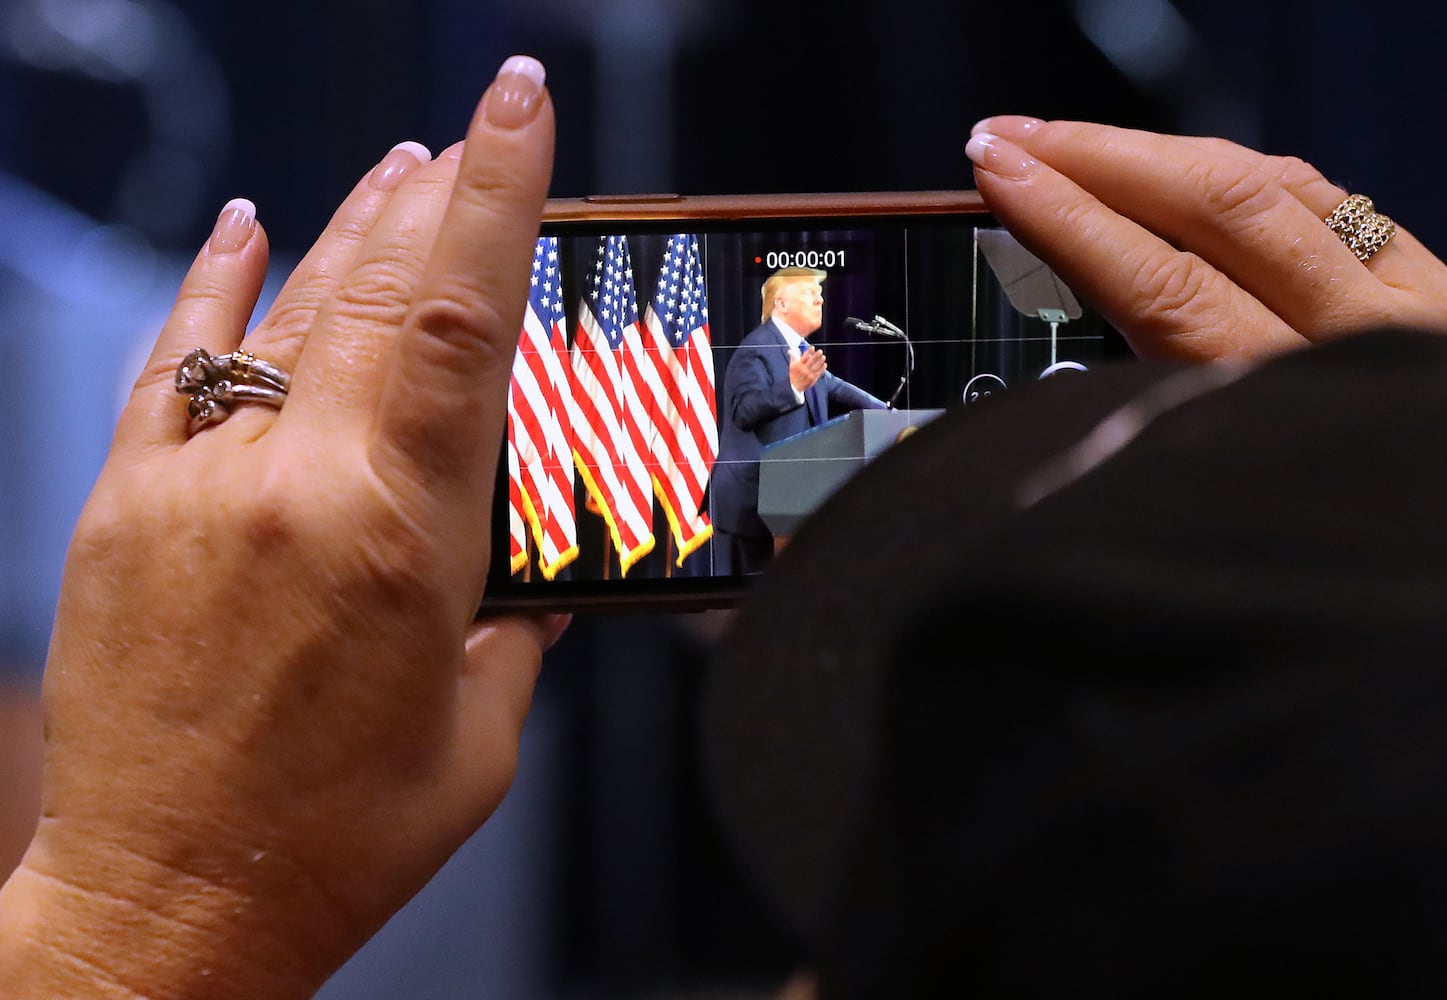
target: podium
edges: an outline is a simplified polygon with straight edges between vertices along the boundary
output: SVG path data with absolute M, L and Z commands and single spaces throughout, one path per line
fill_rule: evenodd
M 903 435 L 940 415 L 943 409 L 865 409 L 851 412 L 765 447 L 760 460 L 759 515 L 777 540 L 792 535 L 812 511 L 822 504 L 835 490 L 873 458 L 897 442 Z

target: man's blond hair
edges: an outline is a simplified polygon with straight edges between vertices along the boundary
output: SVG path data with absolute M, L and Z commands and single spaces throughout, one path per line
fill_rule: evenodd
M 774 272 L 764 283 L 761 289 L 761 299 L 762 307 L 761 322 L 768 321 L 773 311 L 773 303 L 785 285 L 806 279 L 821 284 L 827 275 L 826 271 L 804 267 L 785 267 Z

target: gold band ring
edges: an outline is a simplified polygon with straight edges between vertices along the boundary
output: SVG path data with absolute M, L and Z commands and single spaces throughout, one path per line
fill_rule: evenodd
M 1396 225 L 1390 218 L 1375 211 L 1374 204 L 1370 198 L 1356 193 L 1344 199 L 1324 220 L 1331 231 L 1336 234 L 1359 261 L 1365 263 L 1388 243 L 1396 231 Z

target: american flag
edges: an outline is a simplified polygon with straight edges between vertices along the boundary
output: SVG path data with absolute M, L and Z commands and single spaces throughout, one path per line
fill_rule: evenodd
M 573 349 L 575 457 L 593 505 L 606 520 L 623 575 L 653 549 L 652 500 L 645 457 L 648 453 L 646 414 L 635 384 L 643 365 L 636 296 L 626 236 L 599 237 L 594 260 L 579 304 Z
M 515 486 L 520 512 L 529 526 L 536 546 L 539 570 L 550 581 L 578 555 L 573 469 L 572 393 L 564 326 L 564 313 L 556 237 L 540 237 L 536 243 L 528 301 L 513 367 L 509 398 L 509 445 L 516 450 L 516 467 L 509 490 Z M 521 568 L 514 557 L 514 572 Z
M 641 393 L 650 416 L 650 450 L 655 492 L 662 504 L 677 546 L 676 562 L 679 566 L 711 537 L 713 529 L 702 508 L 704 492 L 718 448 L 714 369 L 711 351 L 706 294 L 696 234 L 678 234 L 670 237 L 660 267 L 657 289 L 646 310 L 644 347 L 651 367 L 643 379 Z
M 520 473 L 517 449 L 510 431 L 506 447 L 509 474 L 508 483 L 509 548 L 510 564 L 510 573 L 515 574 L 521 571 L 529 563 L 525 517 L 523 510 L 524 504 L 520 481 Z

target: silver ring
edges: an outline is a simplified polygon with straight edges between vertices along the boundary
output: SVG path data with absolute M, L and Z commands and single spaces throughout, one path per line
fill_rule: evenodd
M 1326 224 L 1361 262 L 1365 263 L 1388 243 L 1396 231 L 1396 224 L 1388 217 L 1375 211 L 1373 200 L 1363 195 L 1353 194 L 1343 200 L 1325 219 Z
M 289 375 L 277 366 L 258 358 L 249 352 L 239 350 L 213 357 L 213 361 L 216 365 L 230 368 L 232 382 L 254 384 L 266 384 L 284 393 L 289 389 Z
M 203 349 L 197 348 L 188 353 L 178 366 L 175 377 L 175 391 L 189 397 L 187 407 L 191 434 L 225 420 L 236 405 L 247 402 L 259 402 L 279 409 L 286 399 L 290 378 L 285 371 L 244 351 L 213 356 Z

